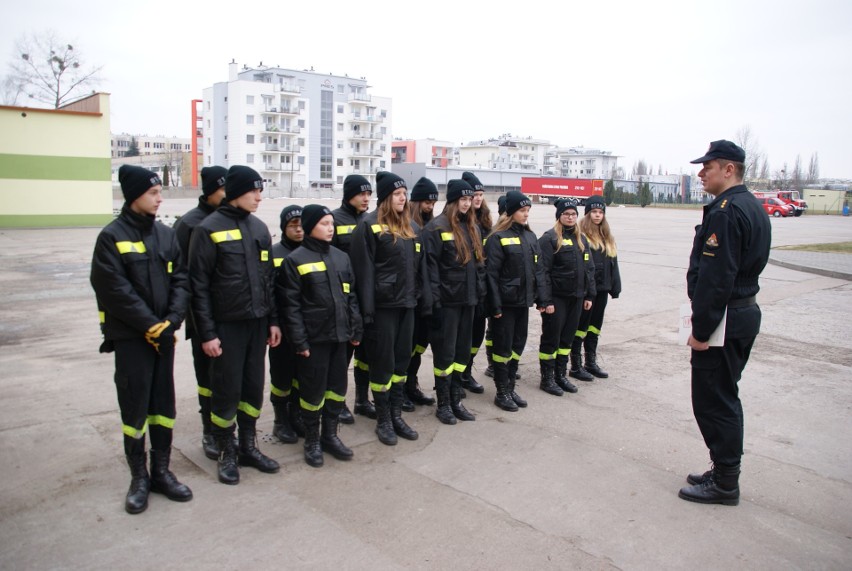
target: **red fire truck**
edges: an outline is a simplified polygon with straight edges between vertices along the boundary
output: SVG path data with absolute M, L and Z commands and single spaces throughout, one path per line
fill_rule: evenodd
M 521 177 L 521 191 L 533 200 L 543 203 L 551 203 L 560 198 L 571 197 L 579 200 L 580 204 L 584 204 L 585 200 L 594 195 L 603 195 L 604 181 L 600 180 L 550 177 Z
M 794 216 L 801 216 L 807 209 L 807 204 L 805 200 L 801 199 L 798 191 L 794 190 L 787 190 L 785 191 L 776 189 L 769 191 L 755 191 L 754 193 L 757 198 L 777 198 L 786 204 L 792 207 Z

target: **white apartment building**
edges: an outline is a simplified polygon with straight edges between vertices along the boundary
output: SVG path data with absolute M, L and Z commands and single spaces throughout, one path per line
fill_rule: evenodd
M 583 147 L 574 147 L 566 148 L 552 147 L 547 154 L 545 174 L 569 178 L 590 179 L 604 179 L 617 178 L 619 175 L 617 163 L 618 156 L 614 155 L 610 152 L 596 149 L 587 149 Z
M 111 134 L 111 158 L 119 158 L 125 156 L 131 145 L 132 138 L 136 140 L 140 156 L 144 156 L 156 154 L 166 154 L 178 152 L 190 152 L 191 148 L 191 139 L 187 138 L 141 135 L 137 135 L 122 133 L 122 134 Z
M 534 139 L 530 137 L 514 137 L 510 134 L 505 134 L 495 138 L 467 143 L 457 148 L 457 165 L 478 169 L 509 170 L 518 170 L 541 174 L 544 168 L 546 151 L 552 146 L 545 140 Z
M 202 129 L 203 165 L 248 165 L 262 174 L 274 196 L 276 187 L 282 195 L 308 189 L 341 189 L 345 176 L 355 173 L 365 176 L 374 184 L 376 171 L 391 169 L 391 99 L 369 94 L 366 79 L 264 66 L 239 68 L 237 63 L 230 62 L 228 81 L 217 83 L 203 90 L 202 105 Z

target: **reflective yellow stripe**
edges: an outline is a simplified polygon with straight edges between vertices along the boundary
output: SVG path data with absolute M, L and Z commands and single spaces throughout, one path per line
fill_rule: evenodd
M 425 346 L 420 345 L 416 345 L 411 355 L 422 354 L 425 352 L 426 348 Z
M 384 385 L 377 383 L 370 382 L 370 387 L 373 392 L 378 392 L 382 393 L 390 391 L 391 386 L 391 381 Z
M 521 356 L 517 353 L 513 351 L 512 354 L 511 358 L 514 360 L 515 360 L 519 361 L 520 357 Z
M 573 241 L 571 239 L 567 239 L 563 238 L 562 243 L 563 246 L 571 246 L 573 245 Z
M 267 250 L 261 250 L 260 253 L 260 258 L 262 262 L 267 262 L 269 259 L 269 251 Z
M 458 363 L 453 363 L 453 367 L 454 371 L 460 372 L 464 372 L 466 370 L 467 366 L 466 364 Z
M 538 261 L 538 255 L 536 254 L 534 254 L 534 263 L 537 263 Z
M 561 356 L 565 356 L 570 355 L 571 349 L 572 348 L 566 348 L 568 349 L 563 348 L 559 348 L 557 352 L 557 354 Z
M 519 237 L 512 237 L 508 238 L 501 238 L 500 242 L 501 246 L 512 245 L 520 245 L 521 242 Z
M 336 227 L 336 233 L 340 235 L 341 234 L 351 234 L 355 228 L 355 225 L 341 225 Z
M 396 384 L 405 382 L 407 378 L 407 375 L 399 375 L 393 374 L 390 379 L 391 384 Z
M 575 334 L 575 336 L 581 338 L 581 339 L 586 337 L 586 331 L 577 330 Z
M 510 359 L 510 357 L 504 357 L 495 353 L 493 354 L 492 355 L 492 360 L 497 363 L 507 363 Z
M 215 243 L 219 243 L 229 241 L 237 241 L 242 240 L 241 231 L 237 228 L 233 229 L 227 230 L 211 233 L 210 236 L 211 240 Z
M 478 353 L 479 349 L 479 347 L 472 347 L 471 350 L 471 355 L 475 355 L 474 356 Z
M 116 242 L 115 244 L 117 249 L 120 254 L 137 253 L 146 253 L 146 248 L 143 242 L 139 241 L 140 242 L 121 241 L 123 242 Z
M 148 424 L 161 426 L 166 428 L 173 429 L 175 423 L 175 419 L 160 415 L 150 415 L 146 418 L 148 419 Z
M 278 397 L 284 397 L 289 396 L 290 392 L 289 390 L 285 391 L 277 388 L 274 384 L 270 383 L 270 393 Z
M 357 359 L 354 359 L 353 362 L 354 367 L 364 371 L 369 371 L 369 365 L 366 363 Z
M 487 238 L 483 238 L 482 243 L 484 247 L 486 244 Z
M 205 397 L 212 397 L 212 390 L 209 390 L 211 389 L 199 386 L 198 385 L 197 390 L 198 394 Z
M 211 412 L 211 422 L 217 426 L 224 428 L 229 428 L 235 424 L 235 416 L 232 420 L 227 420 L 220 417 Z
M 421 251 L 421 245 L 419 242 L 415 242 L 415 252 L 418 253 Z
M 279 268 L 282 263 L 284 258 L 283 257 L 281 258 L 273 258 L 273 261 L 274 267 Z
M 590 325 L 588 328 L 587 332 L 590 333 L 597 334 L 595 335 L 600 335 L 600 329 L 599 329 L 596 327 Z
M 167 264 L 167 273 L 171 274 L 172 272 L 173 274 L 173 262 L 171 261 L 170 260 Z
M 299 384 L 298 379 L 294 378 L 293 380 L 292 378 L 292 389 L 297 390 L 299 389 Z
M 441 370 L 437 368 L 433 368 L 433 372 L 435 376 L 443 377 L 447 377 L 448 376 L 453 372 L 453 366 L 451 365 L 448 369 L 444 370 Z
M 441 236 L 442 241 L 452 241 L 454 240 L 453 235 L 451 232 L 443 232 L 442 231 Z
M 103 324 L 104 322 L 105 324 L 105 312 L 101 311 L 98 312 L 99 318 L 99 323 Z
M 345 402 L 345 397 L 336 393 L 332 391 L 325 391 L 325 400 L 331 400 L 337 402 Z
M 384 225 L 374 224 L 370 226 L 372 227 L 371 228 L 374 233 L 386 232 L 390 231 L 388 225 Z
M 146 420 L 141 430 L 138 430 L 134 427 L 127 425 L 122 424 L 122 429 L 123 433 L 127 436 L 138 440 L 144 437 L 148 427 L 148 421 Z
M 253 418 L 258 418 L 260 415 L 260 410 L 245 402 L 240 401 L 237 408 Z
M 316 411 L 321 410 L 324 404 L 324 398 L 319 405 L 314 405 L 308 402 L 301 398 L 300 399 L 300 408 L 310 411 Z
M 541 353 L 540 351 L 539 356 L 539 360 L 547 361 L 552 360 L 556 358 L 556 353 L 549 354 Z
M 342 285 L 344 294 L 349 294 L 350 292 L 350 284 L 347 282 L 343 282 Z
M 326 263 L 322 262 L 316 262 L 314 263 L 310 263 L 297 266 L 297 270 L 301 276 L 313 272 L 322 272 L 327 271 Z
M 485 340 L 485 346 L 488 347 L 492 347 L 493 345 L 493 340 L 489 339 Z
M 589 255 L 590 254 L 586 253 L 584 255 L 584 261 L 588 261 L 589 259 Z

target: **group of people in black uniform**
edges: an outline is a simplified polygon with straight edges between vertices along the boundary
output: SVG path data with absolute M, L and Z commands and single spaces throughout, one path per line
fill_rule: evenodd
M 115 378 L 131 480 L 124 507 L 130 514 L 144 511 L 151 490 L 178 502 L 192 499 L 192 493 L 168 468 L 175 414 L 173 374 L 175 332 L 185 320 L 197 378 L 204 453 L 216 461 L 219 481 L 237 485 L 242 465 L 274 474 L 280 465 L 258 449 L 256 424 L 263 402 L 265 361 L 268 349 L 274 436 L 283 443 L 304 442 L 304 459 L 311 467 L 323 466 L 325 452 L 340 460 L 351 460 L 353 452 L 339 437 L 339 424 L 355 422 L 345 401 L 351 361 L 355 385 L 354 414 L 375 419 L 377 440 L 388 446 L 419 435 L 404 419 L 403 412 L 437 404 L 435 416 L 445 424 L 476 420 L 463 402 L 468 392 L 485 392 L 470 372 L 483 338 L 498 407 L 512 413 L 528 405 L 517 391 L 518 365 L 527 340 L 530 307 L 536 307 L 542 317 L 539 351 L 540 389 L 556 397 L 579 390 L 569 379 L 588 381 L 609 376 L 598 363 L 597 347 L 608 297 L 617 298 L 622 290 L 615 241 L 607 222 L 602 197 L 587 199 L 581 220 L 576 200 L 556 201 L 554 226 L 537 238 L 528 225 L 531 199 L 513 190 L 498 199 L 498 220 L 492 221 L 483 185 L 472 172 L 447 182 L 444 212 L 434 214 L 439 189 L 428 178 L 420 178 L 410 191 L 404 179 L 388 171 L 376 174 L 376 209 L 367 213 L 374 189 L 366 178 L 351 174 L 344 182 L 342 205 L 333 211 L 321 205 L 287 206 L 281 211 L 281 241 L 274 244 L 266 225 L 255 216 L 264 186 L 261 176 L 248 166 L 204 167 L 199 205 L 178 220 L 173 230 L 154 220 L 163 189 L 155 172 L 125 164 L 118 172 L 125 203 L 118 218 L 101 232 L 95 247 L 91 281 L 96 293 L 105 340 L 101 352 L 115 352 Z M 419 382 L 422 353 L 431 344 L 435 399 L 423 392 Z M 145 433 L 150 432 L 150 475 L 145 452 Z

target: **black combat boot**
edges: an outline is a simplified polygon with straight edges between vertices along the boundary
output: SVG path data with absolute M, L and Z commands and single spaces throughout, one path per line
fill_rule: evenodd
M 214 460 L 218 459 L 219 451 L 214 435 L 212 433 L 212 423 L 210 419 L 210 411 L 201 410 L 201 416 L 203 429 L 202 440 L 202 448 L 206 457 L 209 459 Z
M 487 363 L 487 367 L 483 374 L 489 377 L 494 378 L 493 360 L 493 346 L 487 339 L 486 342 L 485 348 Z
M 377 419 L 377 412 L 373 404 L 369 399 L 369 372 L 356 367 L 354 371 L 356 390 L 354 409 L 354 414 L 365 416 L 371 419 Z
M 484 386 L 477 382 L 475 378 L 472 377 L 472 368 L 475 355 L 471 354 L 468 364 L 464 372 L 460 374 L 462 387 L 476 394 L 480 394 L 484 393 Z
M 512 359 L 507 363 L 508 373 L 508 387 L 510 395 L 519 408 L 524 408 L 528 406 L 527 401 L 522 398 L 515 390 L 516 384 L 516 380 L 520 377 L 517 373 L 519 364 L 519 361 Z
M 686 480 L 691 485 L 696 485 L 704 483 L 708 479 L 712 476 L 713 472 L 713 468 L 714 460 L 712 452 L 710 455 L 711 465 L 711 469 L 702 473 L 692 473 L 688 474 Z
M 288 403 L 282 402 L 273 405 L 275 419 L 274 420 L 272 433 L 277 439 L 283 443 L 294 443 L 298 442 L 298 436 L 291 426 L 289 420 L 289 416 L 287 410 Z
M 327 452 L 337 459 L 343 461 L 347 461 L 352 459 L 354 455 L 353 451 L 341 441 L 338 434 L 339 428 L 339 410 L 332 412 L 326 407 L 322 414 L 321 425 L 321 434 L 320 443 L 322 451 Z
M 450 392 L 450 379 L 446 377 L 435 376 L 435 389 L 437 397 L 437 403 L 436 416 L 443 424 L 454 425 L 457 421 L 452 411 L 450 401 L 451 401 Z
M 577 387 L 568 379 L 567 374 L 568 355 L 557 355 L 556 360 L 554 379 L 556 384 L 565 392 L 570 393 L 577 393 L 578 391 Z
M 598 343 L 598 335 L 592 333 L 588 333 L 584 341 L 585 355 L 585 370 L 596 378 L 608 378 L 608 373 L 599 367 L 596 361 L 596 351 Z
M 450 404 L 453 415 L 459 420 L 466 421 L 475 421 L 475 416 L 466 409 L 462 403 L 462 383 L 459 372 L 454 372 L 450 382 Z
M 740 493 L 738 485 L 738 481 L 740 470 L 740 464 L 728 466 L 716 463 L 709 477 L 704 479 L 702 483 L 682 488 L 679 492 L 679 497 L 688 501 L 707 504 L 718 504 L 734 506 L 738 505 Z
M 125 510 L 131 514 L 137 514 L 146 510 L 148 506 L 148 500 L 151 484 L 146 464 L 146 456 L 143 448 L 141 452 L 130 454 L 126 454 L 126 459 L 131 471 L 131 482 L 125 500 Z
M 194 497 L 189 487 L 179 482 L 173 473 L 169 470 L 170 458 L 170 450 L 163 451 L 150 449 L 151 473 L 151 484 L 150 488 L 152 492 L 163 494 L 169 499 L 174 501 L 183 502 L 189 501 Z
M 324 463 L 323 453 L 320 440 L 320 411 L 307 411 L 302 408 L 301 413 L 305 429 L 304 452 L 304 457 L 307 464 L 313 467 L 321 467 Z
M 413 441 L 418 439 L 419 435 L 415 430 L 408 425 L 402 417 L 402 405 L 404 397 L 404 393 L 402 383 L 394 383 L 391 388 L 389 397 L 390 405 L 390 410 L 392 425 L 394 432 L 400 437 Z
M 435 404 L 435 399 L 424 394 L 419 385 L 417 377 L 409 375 L 406 380 L 405 385 L 405 392 L 407 396 L 414 404 L 424 406 L 430 406 Z
M 239 450 L 238 461 L 241 466 L 246 466 L 253 467 L 264 473 L 277 473 L 280 468 L 279 463 L 265 455 L 257 448 L 257 439 L 255 426 L 240 426 L 238 431 L 239 445 Z
M 237 451 L 233 436 L 233 428 L 221 432 L 217 430 L 215 433 L 217 445 L 220 451 L 218 459 L 218 478 L 221 483 L 232 485 L 238 484 L 240 479 L 239 469 L 237 461 Z
M 582 360 L 582 356 L 579 349 L 575 352 L 573 349 L 570 355 L 571 367 L 569 372 L 569 376 L 581 381 L 589 382 L 594 380 L 594 377 L 583 368 Z
M 494 400 L 494 404 L 505 411 L 514 412 L 518 412 L 518 406 L 512 398 L 508 388 L 509 384 L 508 377 L 508 368 L 506 363 L 493 362 L 493 369 L 496 394 Z
M 391 418 L 390 401 L 388 392 L 375 392 L 374 397 L 377 416 L 377 423 L 375 432 L 380 442 L 389 446 L 393 446 L 397 444 L 398 440 Z
M 541 390 L 555 396 L 562 396 L 565 392 L 556 384 L 554 376 L 555 373 L 553 360 L 541 360 L 540 363 L 541 374 L 540 387 Z
M 294 386 L 288 398 L 287 411 L 290 426 L 295 434 L 299 437 L 304 438 L 305 434 L 304 424 L 300 412 L 300 408 L 301 408 L 298 389 Z
M 409 398 L 407 393 L 404 389 L 402 392 L 402 397 L 401 410 L 405 412 L 414 412 L 416 409 L 414 402 Z M 400 383 L 401 385 L 404 383 Z

